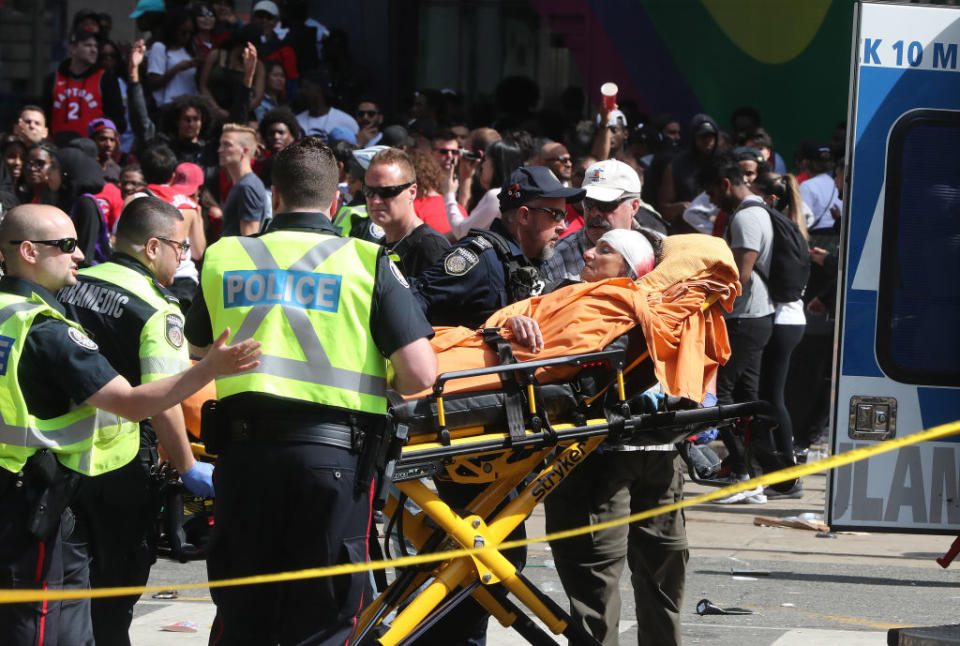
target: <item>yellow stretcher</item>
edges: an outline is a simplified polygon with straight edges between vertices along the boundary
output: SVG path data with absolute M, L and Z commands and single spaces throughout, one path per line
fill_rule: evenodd
M 400 493 L 387 496 L 383 511 L 387 519 L 385 545 L 396 530 L 401 545 L 410 544 L 420 553 L 479 547 L 496 548 L 527 518 L 535 507 L 575 468 L 607 439 L 635 444 L 676 443 L 699 431 L 752 413 L 761 403 L 649 413 L 639 412 L 626 393 L 641 393 L 656 383 L 645 352 L 626 367 L 624 349 L 601 352 L 446 373 L 440 376 L 431 396 L 411 402 L 395 402 L 389 413 L 395 439 L 386 474 Z M 599 644 L 573 623 L 562 608 L 534 586 L 499 550 L 493 549 L 467 557 L 451 558 L 428 570 L 414 568 L 398 571 L 394 580 L 361 614 L 351 644 L 409 645 L 460 602 L 471 596 L 505 627 L 513 627 L 531 644 L 558 644 L 518 606 L 537 617 L 553 635 L 562 635 L 575 644 Z M 604 386 L 585 396 L 582 381 L 558 384 L 537 384 L 535 370 L 558 363 L 581 367 L 581 373 L 602 374 Z M 484 486 L 463 510 L 446 503 L 421 480 L 426 477 Z M 445 386 L 452 380 L 493 373 L 500 373 L 504 388 L 498 391 L 444 395 Z M 414 502 L 421 511 L 412 514 L 404 499 Z

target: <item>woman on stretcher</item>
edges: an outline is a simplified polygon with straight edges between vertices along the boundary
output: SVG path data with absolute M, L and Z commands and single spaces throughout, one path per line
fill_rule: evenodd
M 519 362 L 601 351 L 623 335 L 635 330 L 643 334 L 655 376 L 666 394 L 701 402 L 719 367 L 730 353 L 721 307 L 729 311 L 740 290 L 737 268 L 724 240 L 701 234 L 678 235 L 665 238 L 657 251 L 641 233 L 614 229 L 604 234 L 596 246 L 585 253 L 584 282 L 571 284 L 546 295 L 524 300 L 497 311 L 483 324 L 485 328 L 499 327 L 501 335 L 511 342 L 514 356 Z M 432 344 L 439 359 L 438 373 L 499 364 L 499 357 L 476 330 L 461 327 L 437 328 Z M 501 380 L 495 375 L 463 379 L 448 383 L 444 394 L 497 389 Z M 578 371 L 570 366 L 554 366 L 536 372 L 539 383 L 564 381 Z M 414 397 L 428 396 L 428 390 Z

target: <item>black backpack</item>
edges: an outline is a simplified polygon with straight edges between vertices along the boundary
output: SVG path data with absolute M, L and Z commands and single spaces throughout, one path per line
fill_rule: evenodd
M 764 274 L 756 264 L 754 269 L 766 283 L 770 297 L 775 303 L 790 303 L 801 298 L 808 281 L 810 273 L 810 258 L 808 245 L 797 224 L 778 211 L 759 201 L 751 201 L 742 204 L 731 216 L 728 228 L 734 217 L 740 210 L 758 205 L 765 209 L 769 215 L 773 231 L 773 247 L 771 257 L 769 276 Z

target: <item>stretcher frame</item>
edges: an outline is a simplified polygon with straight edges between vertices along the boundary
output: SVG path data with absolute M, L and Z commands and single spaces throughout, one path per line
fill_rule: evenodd
M 624 374 L 650 357 L 645 352 L 626 368 L 622 349 L 445 373 L 438 378 L 433 394 L 437 407 L 437 433 L 410 436 L 402 423 L 395 427 L 396 438 L 405 445 L 399 457 L 388 465 L 386 474 L 403 496 L 389 496 L 383 511 L 392 521 L 384 540 L 388 545 L 394 518 L 399 525 L 400 541 L 409 541 L 420 554 L 462 548 L 493 548 L 472 555 L 448 559 L 429 569 L 398 570 L 395 580 L 361 613 L 351 642 L 362 645 L 402 646 L 412 643 L 467 597 L 471 597 L 505 627 L 511 627 L 535 646 L 557 645 L 556 641 L 511 600 L 511 596 L 538 618 L 553 635 L 563 635 L 572 644 L 599 644 L 556 603 L 532 584 L 498 548 L 567 475 L 609 438 L 636 444 L 661 444 L 664 432 L 674 431 L 677 442 L 706 426 L 725 423 L 753 413 L 763 402 L 637 415 L 631 414 L 624 389 Z M 485 433 L 483 427 L 447 429 L 443 401 L 445 385 L 452 380 L 491 374 L 511 375 L 525 385 L 528 426 L 521 438 L 505 433 Z M 587 419 L 583 424 L 554 423 L 538 411 L 535 371 L 556 365 L 585 366 L 605 364 L 616 371 L 615 379 L 588 400 L 592 402 L 610 388 L 615 386 L 617 403 L 604 418 Z M 471 467 L 466 458 L 493 457 L 486 475 L 487 486 L 459 513 L 424 484 L 419 478 Z M 404 496 L 422 510 L 414 515 L 403 503 Z M 646 441 L 643 436 L 653 430 L 659 431 L 657 441 Z M 396 611 L 389 628 L 383 620 Z M 518 495 L 503 505 L 515 489 Z M 526 480 L 541 464 L 534 478 Z

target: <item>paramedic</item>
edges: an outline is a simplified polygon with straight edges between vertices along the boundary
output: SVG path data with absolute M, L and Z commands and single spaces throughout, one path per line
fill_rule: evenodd
M 183 319 L 176 296 L 167 290 L 180 263 L 189 250 L 186 221 L 177 208 L 156 197 L 140 197 L 128 203 L 119 219 L 116 234 L 116 253 L 106 262 L 80 271 L 77 284 L 59 291 L 58 298 L 70 319 L 82 324 L 108 362 L 132 384 L 148 383 L 182 371 L 191 366 L 183 334 Z M 90 558 L 90 580 L 92 587 L 144 586 L 155 558 L 155 526 L 160 507 L 158 480 L 152 475 L 158 460 L 157 437 L 193 494 L 213 497 L 212 465 L 194 461 L 179 404 L 140 423 L 139 456 L 122 467 L 96 478 L 85 479 L 81 484 L 74 509 L 86 533 Z M 138 595 L 93 599 L 91 605 L 94 633 L 98 646 L 129 645 L 128 632 Z
M 225 327 L 237 329 L 237 338 L 253 337 L 263 342 L 263 364 L 246 378 L 217 380 L 218 407 L 204 422 L 204 441 L 217 449 L 215 525 L 208 552 L 208 573 L 210 580 L 366 561 L 373 483 L 365 483 L 358 470 L 358 447 L 385 424 L 389 361 L 395 373 L 391 387 L 408 395 L 433 385 L 437 362 L 428 338 L 434 333 L 414 300 L 401 273 L 378 245 L 342 236 L 329 219 L 336 208 L 338 169 L 333 152 L 316 137 L 306 137 L 275 154 L 272 176 L 275 217 L 266 232 L 256 237 L 225 237 L 207 249 L 199 293 L 187 317 L 186 338 L 200 354 Z M 361 605 L 365 573 L 257 586 L 212 589 L 217 611 L 210 643 L 347 643 Z
M 134 387 L 115 371 L 77 324 L 67 320 L 53 292 L 76 282 L 77 265 L 83 258 L 71 219 L 59 209 L 44 205 L 22 205 L 11 210 L 0 223 L 0 242 L 7 274 L 0 279 L 0 413 L 4 443 L 0 447 L 0 588 L 87 588 L 85 546 L 72 538 L 75 522 L 69 505 L 80 480 L 120 468 L 136 457 L 140 443 L 138 428 L 134 422 L 171 408 L 217 376 L 256 366 L 256 343 L 224 347 L 225 334 L 207 359 L 179 375 Z M 60 643 L 93 644 L 88 602 L 48 602 L 0 604 L 0 631 L 6 644 L 35 644 L 38 633 Z

